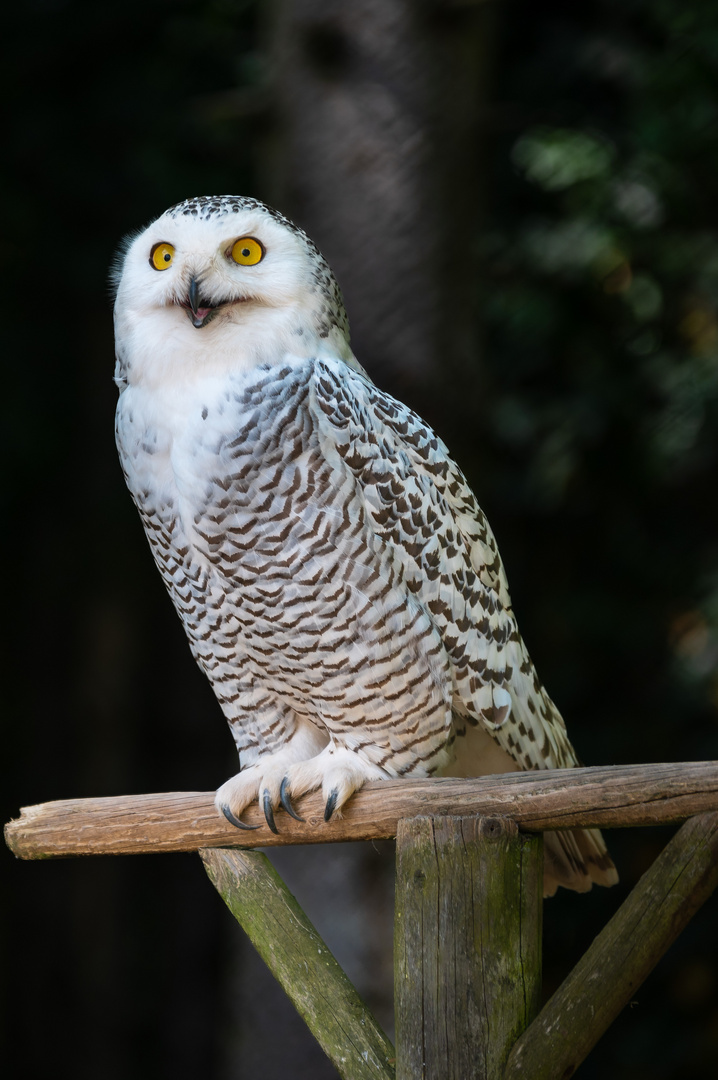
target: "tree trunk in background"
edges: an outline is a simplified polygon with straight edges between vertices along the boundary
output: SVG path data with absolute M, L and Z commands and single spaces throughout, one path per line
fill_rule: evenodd
M 486 3 L 416 3 L 409 0 L 361 0 L 347 5 L 318 0 L 277 0 L 267 29 L 275 122 L 259 173 L 268 199 L 298 221 L 328 258 L 341 284 L 349 314 L 355 353 L 377 382 L 420 409 L 435 398 L 434 388 L 451 381 L 462 385 L 463 396 L 478 371 L 475 290 L 475 241 L 481 207 L 481 149 L 477 135 L 487 80 L 494 6 Z
M 408 0 L 358 0 L 350 5 L 317 0 L 280 0 L 268 9 L 265 31 L 274 115 L 258 165 L 258 195 L 301 224 L 327 257 L 342 287 L 350 319 L 354 351 L 374 379 L 441 426 L 441 414 L 459 416 L 478 374 L 474 252 L 482 200 L 477 129 L 487 75 L 492 6 L 479 3 L 415 3 Z M 381 1023 L 392 1033 L 392 981 L 393 845 L 351 844 L 323 851 L 313 848 L 272 850 L 272 859 Z M 230 999 L 240 1018 L 226 1048 L 225 1075 L 300 1075 L 322 1080 L 336 1075 L 266 972 L 247 941 L 237 939 Z M 281 1039 L 268 1037 L 268 1030 L 282 1031 Z

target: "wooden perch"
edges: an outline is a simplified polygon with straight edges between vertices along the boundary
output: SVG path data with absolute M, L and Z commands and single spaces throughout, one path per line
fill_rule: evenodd
M 622 827 L 677 822 L 701 812 L 718 810 L 718 761 L 605 767 L 506 774 L 472 779 L 446 778 L 390 781 L 368 784 L 346 806 L 343 817 L 324 823 L 322 798 L 316 793 L 296 801 L 297 811 L 307 820 L 298 823 L 282 812 L 276 816 L 280 835 L 270 832 L 256 804 L 244 813 L 246 823 L 263 825 L 254 832 L 240 832 L 220 817 L 214 806 L 214 793 L 173 793 L 56 801 L 23 808 L 20 818 L 5 825 L 5 842 L 18 857 L 29 859 L 98 854 L 120 854 L 192 851 L 207 847 L 266 847 L 276 845 L 395 838 L 399 819 L 423 815 L 512 817 L 523 831 L 531 832 L 585 826 Z

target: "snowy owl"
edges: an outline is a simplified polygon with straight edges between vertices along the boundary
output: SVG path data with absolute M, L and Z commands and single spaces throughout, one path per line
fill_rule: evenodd
M 125 244 L 116 269 L 116 437 L 126 482 L 140 513 L 153 554 L 188 636 L 192 654 L 211 682 L 238 747 L 240 771 L 217 790 L 217 808 L 239 829 L 244 808 L 258 799 L 271 830 L 279 809 L 298 817 L 293 800 L 321 788 L 327 821 L 365 781 L 446 773 L 466 776 L 522 769 L 574 767 L 578 762 L 561 717 L 535 672 L 517 627 L 497 546 L 486 519 L 444 444 L 414 412 L 376 387 L 353 356 L 340 289 L 325 260 L 305 234 L 282 215 L 249 197 L 193 197 L 171 208 Z M 546 893 L 561 885 L 581 891 L 617 878 L 599 832 L 587 830 L 546 836 Z

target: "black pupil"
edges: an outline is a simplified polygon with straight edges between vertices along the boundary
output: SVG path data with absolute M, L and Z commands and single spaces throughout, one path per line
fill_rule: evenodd
M 165 262 L 169 262 L 171 259 L 171 255 L 169 252 L 165 252 L 163 256 L 163 258 Z
M 249 257 L 250 253 L 250 249 L 246 247 L 242 249 L 242 255 L 245 257 Z

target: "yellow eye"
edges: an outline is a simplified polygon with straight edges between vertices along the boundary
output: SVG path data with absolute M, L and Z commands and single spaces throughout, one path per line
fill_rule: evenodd
M 230 250 L 231 257 L 237 264 L 246 266 L 258 264 L 263 258 L 265 253 L 265 249 L 259 241 L 250 237 L 242 237 L 235 242 Z
M 167 269 L 172 263 L 175 249 L 172 245 L 166 242 L 159 242 L 152 247 L 150 255 L 150 265 L 156 270 L 161 271 Z

